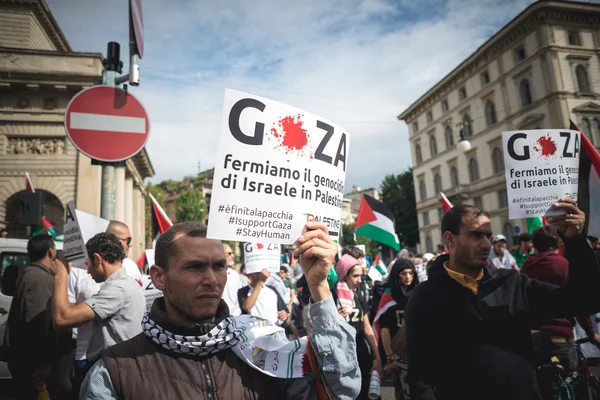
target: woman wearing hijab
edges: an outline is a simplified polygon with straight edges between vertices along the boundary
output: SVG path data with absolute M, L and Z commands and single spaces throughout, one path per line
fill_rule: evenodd
M 388 283 L 393 301 L 389 303 L 389 307 L 382 315 L 380 319 L 381 334 L 382 344 L 387 358 L 388 368 L 394 375 L 395 399 L 401 399 L 403 390 L 408 394 L 408 387 L 403 388 L 400 373 L 406 371 L 401 371 L 400 365 L 403 361 L 397 351 L 395 353 L 392 348 L 392 341 L 395 336 L 403 325 L 404 321 L 404 311 L 410 295 L 413 290 L 419 282 L 415 268 L 412 262 L 406 259 L 398 259 L 392 268 L 388 279 Z
M 347 254 L 342 256 L 336 265 L 335 269 L 338 279 L 336 286 L 337 301 L 340 314 L 356 329 L 356 344 L 358 361 L 362 377 L 362 386 L 358 399 L 367 399 L 368 395 L 369 383 L 371 371 L 377 370 L 380 376 L 383 376 L 382 366 L 376 339 L 368 317 L 368 306 L 366 301 L 356 289 L 361 284 L 362 267 L 356 258 Z

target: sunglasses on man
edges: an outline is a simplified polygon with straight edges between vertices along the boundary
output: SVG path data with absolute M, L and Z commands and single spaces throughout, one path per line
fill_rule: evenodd
M 125 238 L 120 238 L 118 239 L 126 243 L 128 247 L 131 243 L 132 239 L 132 237 L 129 237 Z

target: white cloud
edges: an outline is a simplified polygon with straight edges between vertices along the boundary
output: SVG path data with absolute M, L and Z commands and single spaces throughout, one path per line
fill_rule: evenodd
M 188 0 L 176 3 L 157 0 L 144 1 L 146 56 L 141 62 L 142 81 L 140 87 L 131 89 L 144 104 L 151 117 L 152 131 L 148 149 L 157 174 L 153 181 L 195 174 L 199 160 L 203 169 L 214 166 L 221 116 L 223 90 L 227 87 L 257 94 L 294 105 L 332 120 L 348 129 L 352 136 L 346 187 L 354 185 L 378 187 L 385 173 L 399 173 L 411 164 L 407 127 L 395 117 L 485 41 L 492 34 L 529 4 L 531 0 L 498 1 L 430 0 L 417 2 L 404 0 L 352 0 L 287 2 L 234 0 L 217 2 Z M 50 8 L 76 51 L 104 51 L 109 39 L 122 43 L 122 58 L 127 58 L 127 9 L 122 1 L 89 2 L 57 0 L 48 0 Z

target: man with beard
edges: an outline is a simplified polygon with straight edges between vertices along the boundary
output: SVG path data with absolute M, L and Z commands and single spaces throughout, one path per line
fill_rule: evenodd
M 586 216 L 572 199 L 561 199 L 553 205 L 565 213 L 548 219 L 549 223 L 555 227 L 565 243 L 565 256 L 569 263 L 569 277 L 566 285 L 558 286 L 533 280 L 515 270 L 486 267 L 486 260 L 490 252 L 492 232 L 489 214 L 469 205 L 456 206 L 445 214 L 442 221 L 443 237 L 450 254 L 438 256 L 429 272 L 429 280 L 417 286 L 410 297 L 405 313 L 406 321 L 410 393 L 411 399 L 516 400 L 536 400 L 541 398 L 536 383 L 530 326 L 534 318 L 543 316 L 556 317 L 567 317 L 578 314 L 590 315 L 600 310 L 600 270 L 591 247 L 582 231 Z
M 337 253 L 337 245 L 329 238 L 327 225 L 320 223 L 306 223 L 307 230 L 298 239 L 296 252 L 312 294 L 311 317 L 315 329 L 310 338 L 310 348 L 306 338 L 288 343 L 283 329 L 251 315 L 230 317 L 226 303 L 220 299 L 227 279 L 227 263 L 220 241 L 206 238 L 206 226 L 190 221 L 171 226 L 158 240 L 155 249 L 156 264 L 150 269 L 154 285 L 164 293 L 164 298 L 156 299 L 150 313 L 143 318 L 143 333 L 128 341 L 109 348 L 88 374 L 82 387 L 81 398 L 122 399 L 277 399 L 313 399 L 324 396 L 341 399 L 355 399 L 360 389 L 360 377 L 356 357 L 355 330 L 337 313 L 327 281 L 327 275 Z M 305 369 L 309 365 L 319 367 L 312 376 Z

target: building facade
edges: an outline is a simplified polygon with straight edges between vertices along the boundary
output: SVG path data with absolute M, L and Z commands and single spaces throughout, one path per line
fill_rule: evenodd
M 44 216 L 61 231 L 63 227 L 64 205 L 74 199 L 77 209 L 100 216 L 101 180 L 101 166 L 93 165 L 90 158 L 78 152 L 66 136 L 64 118 L 66 106 L 76 93 L 101 81 L 103 56 L 97 53 L 74 52 L 43 0 L 0 0 L 0 227 L 6 227 L 11 237 L 27 237 L 26 227 L 18 224 L 19 204 L 19 193 L 25 191 L 25 171 L 30 173 L 35 190 L 44 192 Z M 117 168 L 116 187 L 115 219 L 125 222 L 131 228 L 133 239 L 130 257 L 137 258 L 145 248 L 145 198 L 144 179 L 155 174 L 145 148 L 138 155 L 126 161 L 125 166 Z
M 511 244 L 516 242 L 517 232 L 526 230 L 526 220 L 509 220 L 501 132 L 506 131 L 545 128 L 567 128 L 571 119 L 580 126 L 596 146 L 600 146 L 600 5 L 596 4 L 555 1 L 540 1 L 533 4 L 511 21 L 401 114 L 397 117 L 408 125 L 420 235 L 419 251 L 433 251 L 437 243 L 442 243 L 441 220 L 443 215 L 439 194 L 443 191 L 453 204 L 469 203 L 491 212 L 493 232 L 505 234 Z M 461 137 L 470 141 L 471 149 L 467 151 L 458 150 L 456 146 Z

